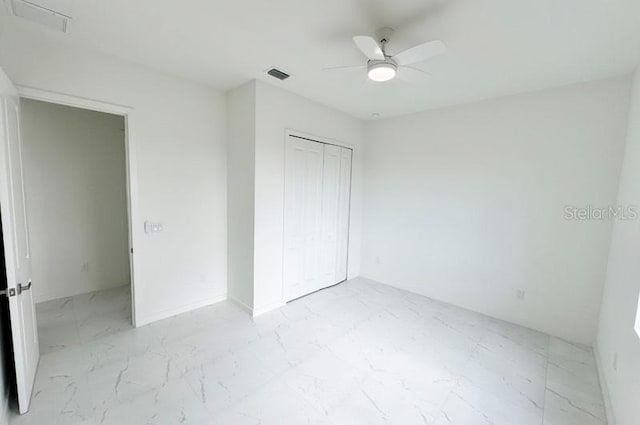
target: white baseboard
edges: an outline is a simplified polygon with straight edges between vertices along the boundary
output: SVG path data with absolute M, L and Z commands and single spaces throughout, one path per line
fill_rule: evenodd
M 184 313 L 217 303 L 227 299 L 227 294 L 225 293 L 220 295 L 176 308 L 166 310 L 143 317 L 136 317 L 135 324 L 136 328 L 142 326 L 180 314 Z
M 228 297 L 228 299 L 255 318 L 256 317 L 266 313 L 277 309 L 285 305 L 286 303 L 282 301 L 264 306 L 260 308 L 253 308 L 249 306 L 243 302 L 237 299 L 232 297 Z
M 287 303 L 283 301 L 279 301 L 279 302 L 274 303 L 263 306 L 259 308 L 254 308 L 252 312 L 252 315 L 254 318 L 259 316 L 282 307 Z
M 228 300 L 232 302 L 252 316 L 253 316 L 253 309 L 249 306 L 243 302 L 233 297 L 228 296 Z
M 38 304 L 42 302 L 81 295 L 93 292 L 101 291 L 118 288 L 124 286 L 130 286 L 130 283 L 117 283 L 119 284 L 107 285 L 101 285 L 87 286 L 76 288 L 72 291 L 56 292 L 48 292 L 42 293 L 34 292 L 34 303 Z
M 593 352 L 596 363 L 596 366 L 601 390 L 605 406 L 605 409 L 607 417 L 608 425 L 616 425 L 615 415 L 614 414 L 607 382 L 603 367 L 602 360 L 600 356 L 600 350 L 596 341 L 593 345 Z

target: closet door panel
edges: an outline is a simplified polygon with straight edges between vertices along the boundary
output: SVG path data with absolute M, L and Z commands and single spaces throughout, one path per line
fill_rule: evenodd
M 339 191 L 337 231 L 336 268 L 336 282 L 340 282 L 347 279 L 348 248 L 349 234 L 350 207 L 351 191 L 352 169 L 352 150 L 347 148 L 340 148 L 340 164 Z
M 303 280 L 305 288 L 313 290 L 317 287 L 320 276 L 320 264 L 319 260 L 322 247 L 321 213 L 322 203 L 323 151 L 323 145 L 315 142 L 309 142 L 309 147 L 307 151 L 305 166 L 306 170 L 306 177 L 304 199 L 304 217 L 303 222 L 305 251 L 304 260 Z
M 285 166 L 285 231 L 283 273 L 285 298 L 289 299 L 291 295 L 301 284 L 301 266 L 304 243 L 303 244 L 303 219 L 301 202 L 304 198 L 304 147 L 289 138 L 286 145 Z
M 286 144 L 285 167 L 285 209 L 284 266 L 284 295 L 286 300 L 291 300 L 314 290 L 318 286 L 320 269 L 319 260 L 321 241 L 321 209 L 323 154 L 323 144 L 293 137 L 289 137 Z
M 338 239 L 338 227 L 340 184 L 341 160 L 341 147 L 330 145 L 324 145 L 324 157 L 322 191 L 322 243 L 320 259 L 321 270 L 319 286 L 318 289 L 337 283 L 336 278 Z

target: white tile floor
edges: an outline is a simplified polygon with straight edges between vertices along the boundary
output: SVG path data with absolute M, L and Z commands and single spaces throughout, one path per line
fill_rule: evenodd
M 43 355 L 100 339 L 112 334 L 131 329 L 131 303 L 130 286 L 123 286 L 118 288 L 69 297 L 37 304 L 36 309 L 39 335 L 40 351 Z
M 363 279 L 357 279 L 293 302 L 253 321 L 232 303 L 224 302 L 137 329 L 129 328 L 128 287 L 39 305 L 38 310 L 43 353 L 30 413 L 13 419 L 13 424 L 137 424 L 278 425 L 295 424 L 374 425 L 378 424 L 553 425 L 605 425 L 605 414 L 591 350 L 536 332 Z

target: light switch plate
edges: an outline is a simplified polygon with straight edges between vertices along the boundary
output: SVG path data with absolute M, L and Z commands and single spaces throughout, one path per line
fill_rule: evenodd
M 144 231 L 146 234 L 157 233 L 163 231 L 163 225 L 160 223 L 156 223 L 149 220 L 144 221 Z

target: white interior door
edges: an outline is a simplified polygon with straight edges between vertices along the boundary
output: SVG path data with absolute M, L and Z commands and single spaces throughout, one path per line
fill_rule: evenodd
M 285 218 L 284 253 L 284 295 L 286 300 L 290 300 L 314 291 L 319 286 L 320 271 L 319 256 L 321 245 L 321 208 L 323 161 L 323 144 L 294 137 L 289 137 L 286 144 L 285 163 L 286 168 L 285 189 Z
M 323 288 L 337 283 L 336 276 L 338 241 L 338 227 L 340 200 L 340 176 L 341 148 L 337 146 L 324 144 L 324 151 L 323 175 L 322 190 L 322 230 L 320 258 L 321 273 L 318 285 L 315 290 Z
M 20 110 L 17 92 L 4 73 L 0 70 L 0 101 L 2 112 L 0 134 L 1 141 L 0 152 L 0 212 L 2 219 L 2 229 L 9 305 L 19 412 L 24 413 L 28 410 L 39 357 L 39 350 L 34 302 L 31 287 L 31 263 L 25 200 L 22 164 L 22 149 L 20 135 Z
M 336 274 L 335 281 L 340 282 L 347 279 L 348 252 L 351 190 L 352 170 L 352 150 L 341 146 L 340 151 L 340 163 L 339 190 L 338 219 L 336 269 Z
M 286 143 L 285 172 L 285 219 L 284 252 L 284 298 L 288 301 L 345 280 L 347 275 L 347 259 L 351 174 L 351 150 L 337 146 L 313 141 L 289 135 Z

